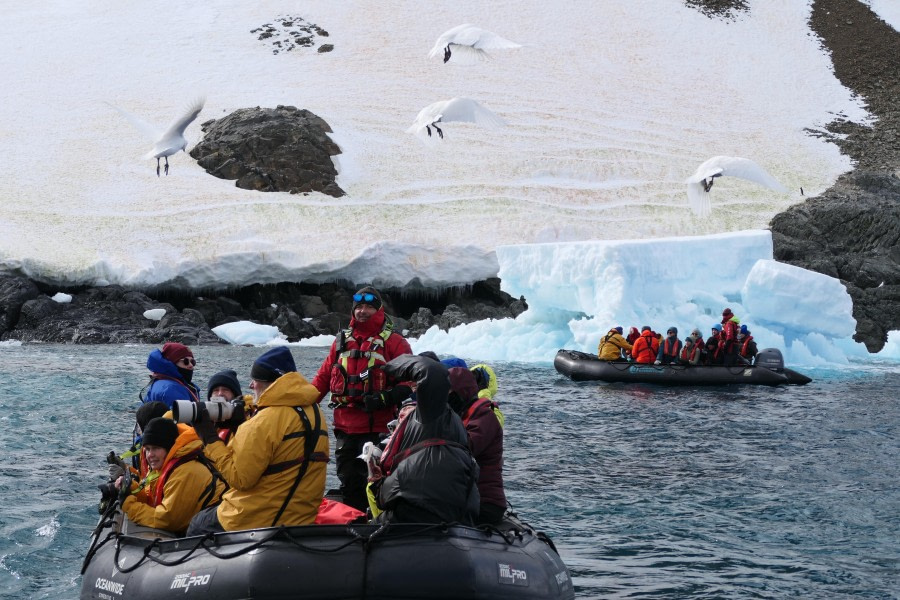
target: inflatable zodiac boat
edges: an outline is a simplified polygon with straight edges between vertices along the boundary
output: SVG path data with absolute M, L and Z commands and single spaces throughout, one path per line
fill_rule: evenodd
M 595 355 L 573 350 L 559 350 L 553 363 L 557 371 L 575 381 L 633 382 L 666 385 L 712 385 L 747 384 L 775 386 L 780 385 L 803 385 L 812 381 L 809 377 L 784 367 L 782 355 L 778 349 L 770 348 L 759 352 L 753 365 L 727 367 L 717 366 L 657 365 L 623 362 L 613 362 L 601 360 Z
M 318 525 L 270 528 L 224 533 L 206 537 L 176 538 L 166 532 L 136 526 L 118 512 L 100 521 L 84 562 L 81 599 L 121 599 L 138 600 L 200 597 L 219 600 L 256 599 L 348 600 L 457 599 L 574 599 L 571 577 L 549 538 L 510 515 L 497 527 L 477 528 L 454 525 Z

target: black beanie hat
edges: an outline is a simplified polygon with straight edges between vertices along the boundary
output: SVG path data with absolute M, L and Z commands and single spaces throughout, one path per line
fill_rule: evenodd
M 251 377 L 259 381 L 270 382 L 274 382 L 277 378 L 286 373 L 296 371 L 296 365 L 290 350 L 285 346 L 276 346 L 256 359 L 251 368 Z
M 141 430 L 143 431 L 151 419 L 161 417 L 170 409 L 165 403 L 158 401 L 154 401 L 152 402 L 145 402 L 139 407 L 136 413 L 136 421 Z
M 354 296 L 359 295 L 371 294 L 374 298 L 370 301 L 363 300 L 357 301 L 354 298 L 352 309 L 355 309 L 358 304 L 367 304 L 378 310 L 382 305 L 382 299 L 379 292 L 374 288 L 370 286 L 366 286 L 355 292 Z
M 208 383 L 207 394 L 207 399 L 210 399 L 213 389 L 219 386 L 224 386 L 234 393 L 235 398 L 239 397 L 243 395 L 237 375 L 235 371 L 230 369 L 226 369 L 215 374 L 211 377 Z
M 147 425 L 142 434 L 142 445 L 146 447 L 149 445 L 161 447 L 167 450 L 171 449 L 179 435 L 176 423 L 173 420 L 164 418 L 153 418 Z

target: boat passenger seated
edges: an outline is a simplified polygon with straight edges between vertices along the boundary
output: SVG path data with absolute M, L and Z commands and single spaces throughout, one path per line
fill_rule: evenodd
M 139 525 L 169 531 L 181 536 L 185 532 L 193 516 L 207 507 L 218 503 L 225 489 L 225 483 L 221 476 L 202 454 L 202 443 L 193 428 L 166 418 L 153 418 L 143 431 L 141 451 L 150 470 L 141 482 L 135 481 L 131 493 L 123 502 L 122 509 L 131 520 Z
M 701 364 L 705 351 L 705 344 L 699 329 L 695 328 L 685 340 L 679 360 L 680 364 L 695 366 Z
M 655 364 L 676 364 L 681 354 L 682 344 L 678 337 L 677 327 L 672 326 L 667 331 L 667 336 L 660 344 L 657 354 Z
M 642 329 L 641 335 L 635 342 L 632 348 L 632 357 L 634 362 L 644 364 L 653 364 L 659 350 L 659 338 L 653 332 L 650 327 L 645 325 Z
M 748 364 L 752 364 L 758 352 L 757 345 L 753 337 L 745 324 L 742 324 L 737 336 L 737 343 L 740 361 Z
M 469 438 L 462 420 L 448 405 L 450 383 L 447 367 L 426 357 L 402 355 L 385 364 L 384 371 L 398 381 L 416 381 L 416 407 L 397 427 L 381 458 L 379 477 L 373 483 L 373 493 L 382 512 L 378 517 L 379 522 L 413 523 L 452 523 L 473 524 L 479 513 L 480 501 L 477 484 L 480 469 L 469 451 Z
M 612 361 L 619 361 L 623 359 L 632 349 L 632 345 L 622 336 L 623 329 L 620 325 L 611 329 L 601 340 L 598 346 L 598 355 L 601 360 Z
M 705 364 L 712 366 L 722 365 L 724 361 L 724 357 L 719 344 L 722 328 L 721 324 L 716 323 L 712 327 L 712 335 L 706 340 L 706 359 Z

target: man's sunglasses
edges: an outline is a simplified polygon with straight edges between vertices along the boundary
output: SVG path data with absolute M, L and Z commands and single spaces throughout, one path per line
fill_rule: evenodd
M 358 294 L 358 293 L 353 295 L 354 302 L 371 302 L 375 300 L 375 295 L 370 293 Z
M 196 366 L 196 361 L 194 358 L 186 357 L 179 360 L 178 363 L 182 363 L 186 365 Z

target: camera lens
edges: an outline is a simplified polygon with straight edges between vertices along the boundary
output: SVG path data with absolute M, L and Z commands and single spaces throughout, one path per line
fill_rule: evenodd
M 195 422 L 198 416 L 198 405 L 192 401 L 184 400 L 178 400 L 173 403 L 172 408 L 173 417 L 176 422 L 190 424 Z
M 219 422 L 227 420 L 231 418 L 233 411 L 233 406 L 231 403 L 219 402 L 206 402 L 205 404 L 208 413 L 212 421 Z

